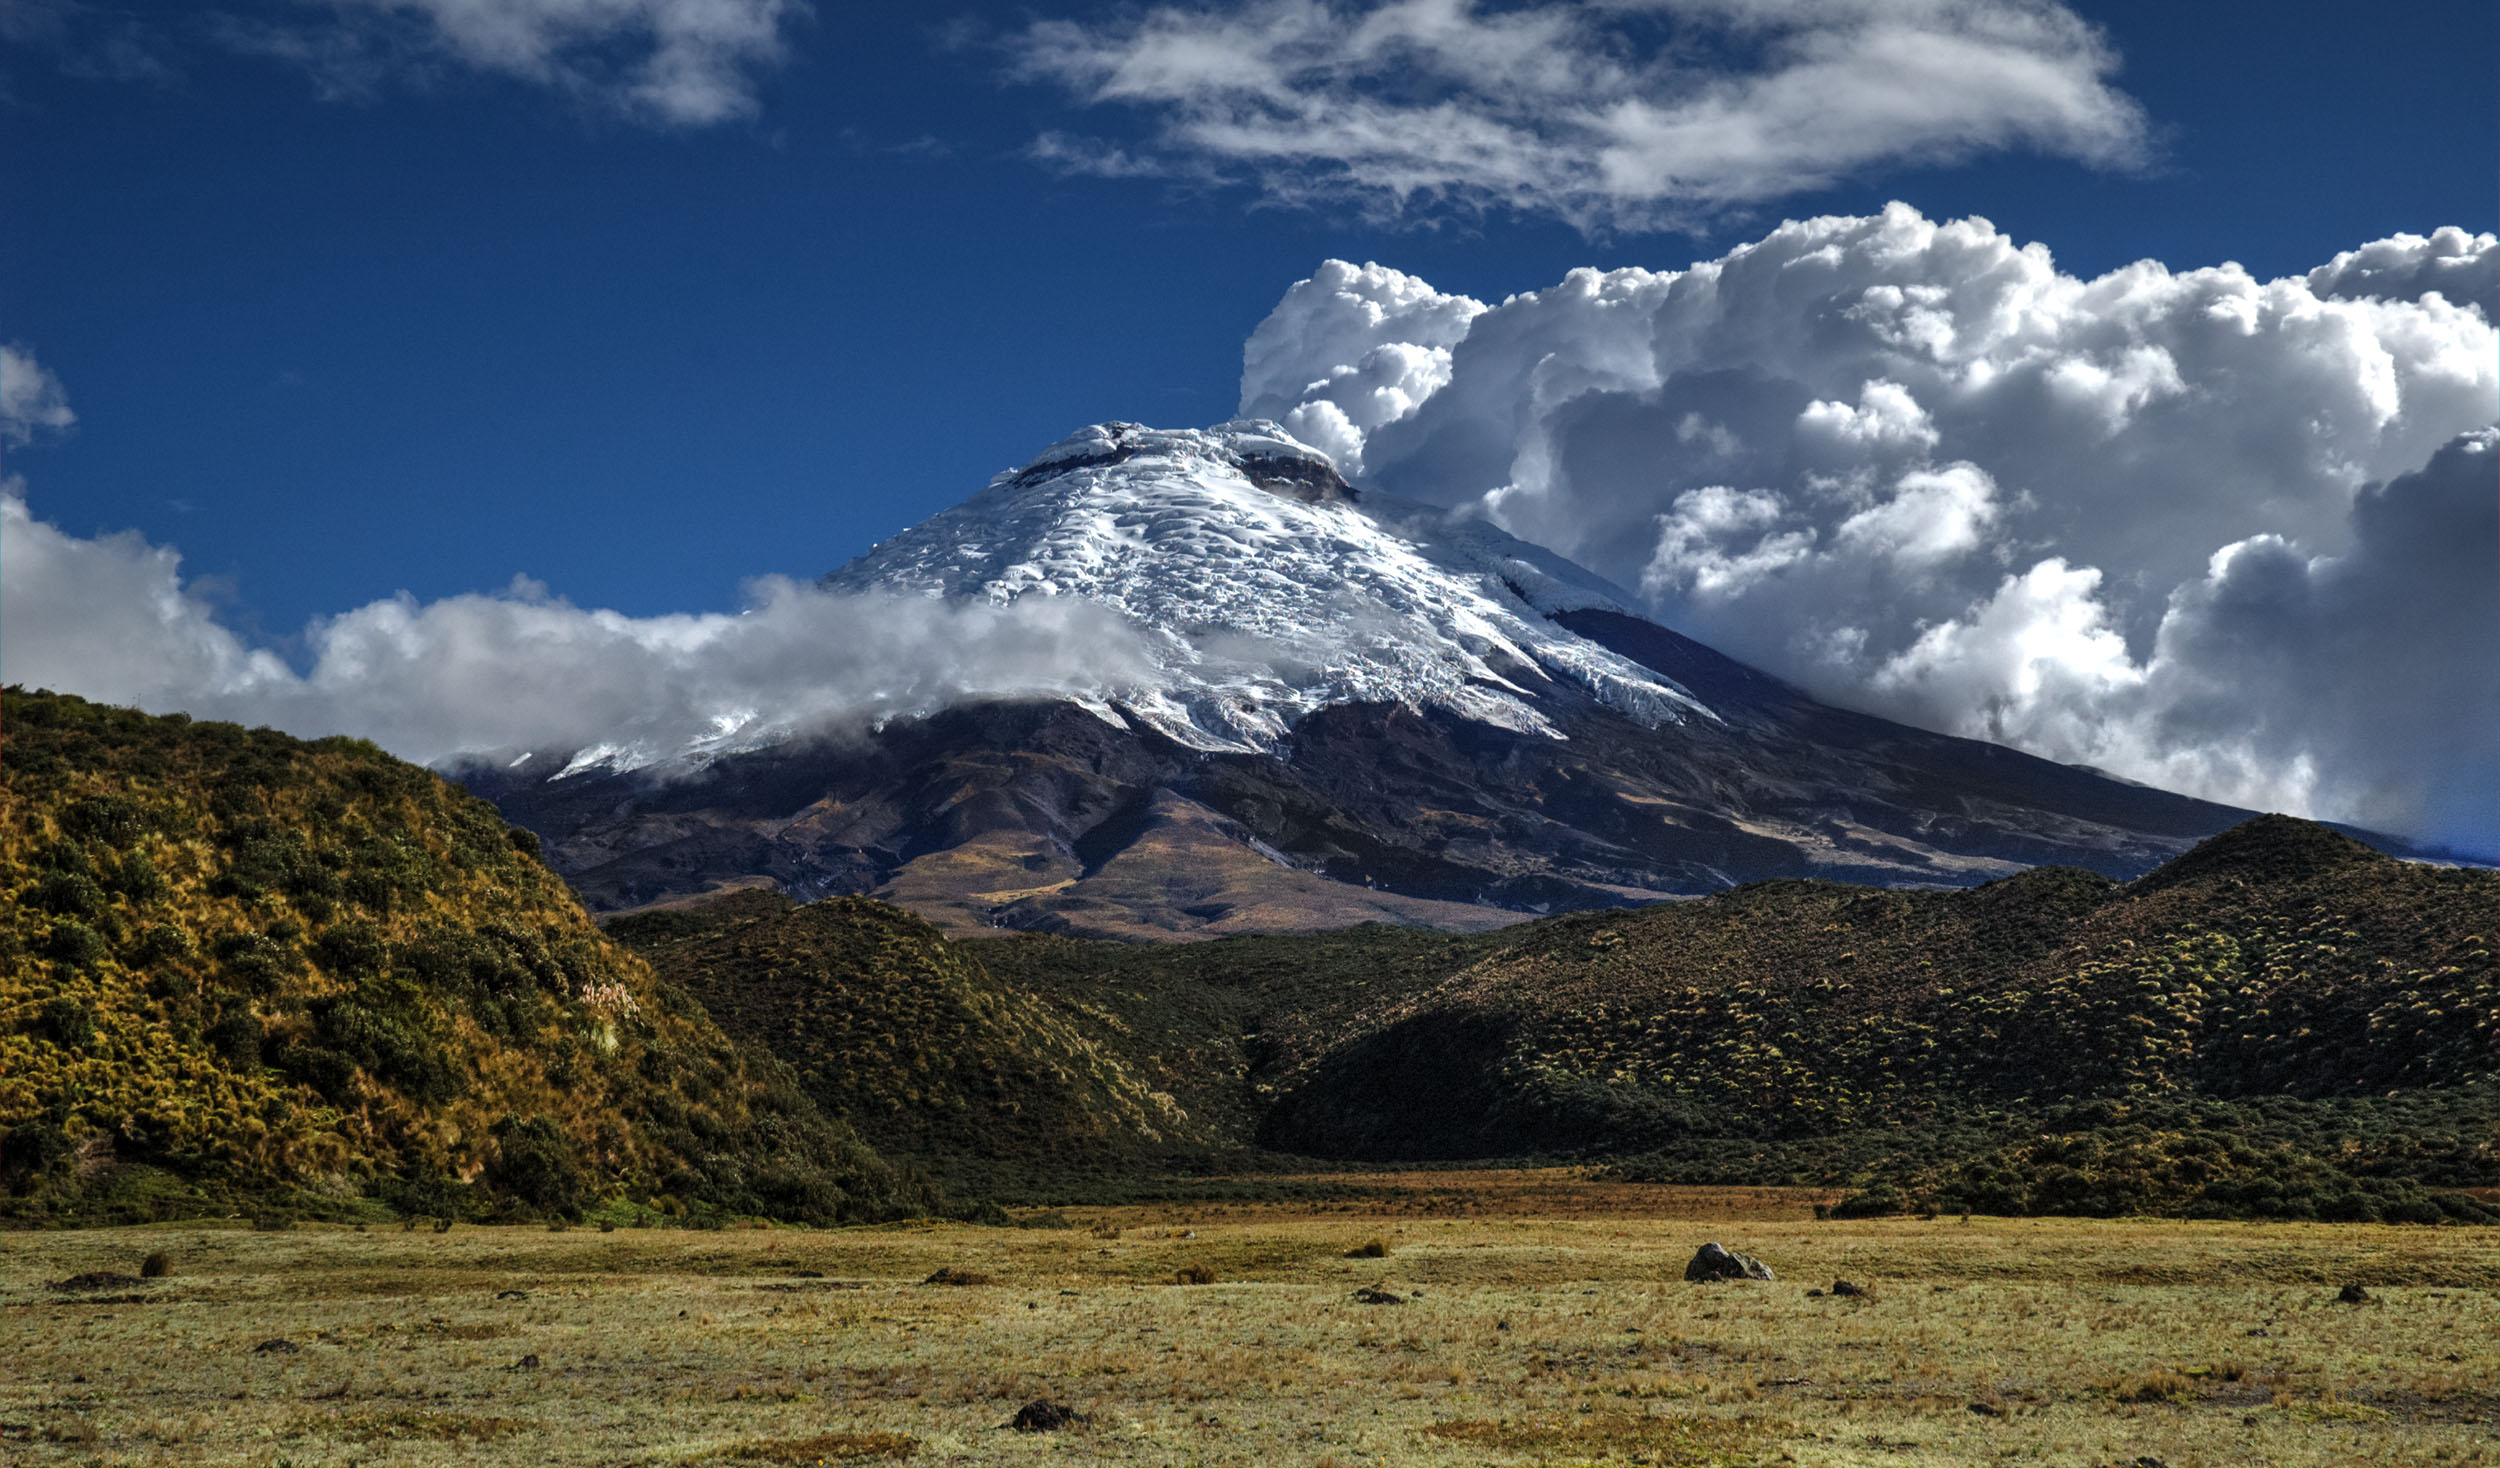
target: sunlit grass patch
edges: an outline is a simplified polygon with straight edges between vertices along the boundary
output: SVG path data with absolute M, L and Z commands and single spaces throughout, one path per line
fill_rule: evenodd
M 1659 1213 L 1634 1212 L 1621 1188 L 1553 1174 L 1481 1173 L 1424 1178 L 1430 1197 L 1474 1187 L 1481 1211 L 1453 1217 L 1177 1203 L 1087 1209 L 1087 1231 L 941 1225 L 837 1231 L 415 1231 L 200 1229 L 13 1233 L 0 1265 L 0 1459 L 37 1468 L 186 1461 L 245 1468 L 358 1460 L 409 1468 L 542 1468 L 894 1461 L 974 1467 L 1052 1462 L 1115 1468 L 1517 1468 L 1778 1468 L 1995 1468 L 2011 1462 L 2098 1468 L 2151 1456 L 2180 1468 L 2500 1468 L 2487 1426 L 2500 1402 L 2500 1261 L 2489 1232 L 2455 1229 L 2076 1220 L 1818 1222 L 1788 1194 L 1780 1211 L 1747 1194 L 1648 1192 Z M 180 1298 L 144 1309 L 70 1305 L 44 1283 L 135 1261 L 158 1245 L 176 1253 Z M 1685 1284 L 1682 1266 L 1709 1237 L 1758 1254 L 1784 1278 L 1744 1288 Z M 1008 1432 L 1018 1407 L 1046 1397 L 1092 1419 L 1078 1436 Z M 1840 1276 L 1872 1284 L 1872 1300 L 1807 1299 L 1806 1289 Z M 993 1277 L 988 1288 L 923 1287 L 940 1267 Z M 2377 1285 L 2369 1309 L 2332 1304 L 2337 1281 Z M 1185 1263 L 1207 1263 L 1219 1282 L 1195 1289 L 1168 1283 Z M 425 1282 L 423 1301 L 373 1292 L 398 1278 Z M 1377 1235 L 1389 1260 L 1343 1257 Z
M 413 1333 L 437 1336 L 447 1340 L 478 1341 L 507 1337 L 514 1333 L 511 1327 L 493 1323 L 467 1323 L 443 1321 L 431 1321 L 424 1324 L 407 1328 Z
M 908 1435 L 886 1432 L 831 1432 L 803 1438 L 763 1440 L 742 1444 L 690 1462 L 752 1462 L 804 1465 L 885 1458 L 892 1459 L 908 1458 L 918 1450 L 918 1440 Z
M 2319 1399 L 2282 1403 L 2280 1410 L 2295 1420 L 2308 1423 L 2375 1423 L 2388 1421 L 2393 1415 L 2385 1409 L 2363 1403 L 2344 1400 L 2331 1391 Z
M 400 1440 L 447 1442 L 484 1442 L 527 1429 L 530 1425 L 510 1418 L 404 1409 L 358 1411 L 298 1419 L 295 1432 L 341 1438 L 367 1443 Z
M 2102 1389 L 2113 1401 L 2138 1404 L 2195 1402 L 2200 1394 L 2197 1381 L 2188 1375 L 2168 1369 L 2158 1369 L 2117 1378 L 2103 1384 Z
M 1730 1418 L 1587 1412 L 1560 1416 L 1529 1416 L 1435 1422 L 1419 1429 L 1425 1436 L 1486 1451 L 1541 1455 L 1562 1454 L 1593 1461 L 1617 1461 L 1671 1468 L 1711 1468 L 1753 1461 L 1753 1449 L 1784 1434 L 1784 1426 L 1749 1417 Z

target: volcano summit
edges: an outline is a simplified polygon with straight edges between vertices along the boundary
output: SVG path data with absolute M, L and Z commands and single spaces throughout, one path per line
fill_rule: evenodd
M 1334 704 L 1375 703 L 1438 711 L 1516 732 L 1562 737 L 1539 701 L 1565 688 L 1651 727 L 1712 715 L 1670 680 L 1547 619 L 1565 609 L 1621 609 L 1629 598 L 1589 573 L 1481 524 L 1437 524 L 1432 509 L 1355 494 L 1326 457 L 1261 420 L 1200 431 L 1161 431 L 1115 422 L 1074 434 L 972 499 L 882 544 L 825 579 L 828 589 L 917 593 L 1004 602 L 1031 595 L 1070 595 L 1106 604 L 1146 630 L 1160 678 L 1122 692 L 1122 713 L 1101 705 L 1103 717 L 1122 728 L 1132 721 L 1197 750 L 1271 752 L 1301 718 Z
M 2049 862 L 2133 877 L 2247 813 L 1833 707 L 1647 620 L 1603 578 L 1475 520 L 1355 491 L 1326 456 L 1261 420 L 1195 432 L 1110 423 L 1088 428 L 826 577 L 828 589 L 1001 602 L 1076 597 L 1113 610 L 1144 639 L 1146 674 L 1061 700 L 978 703 L 894 719 L 863 735 L 797 739 L 646 764 L 557 753 L 461 775 L 549 842 L 549 856 L 595 908 L 622 909 L 727 888 L 768 884 L 799 896 L 873 892 L 963 930 L 1003 926 L 1131 938 L 1321 928 L 1377 919 L 1466 929 L 1558 909 L 1651 902 L 1783 875 L 1898 885 L 1969 885 Z

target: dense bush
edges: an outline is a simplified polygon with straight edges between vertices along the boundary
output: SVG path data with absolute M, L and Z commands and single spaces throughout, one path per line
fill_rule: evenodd
M 1835 1206 L 1839 1216 L 1868 1216 L 1913 1210 L 2017 1216 L 2048 1215 L 2113 1217 L 2154 1214 L 2190 1217 L 2408 1223 L 2500 1223 L 2500 1216 L 2462 1192 L 2436 1190 L 2411 1177 L 2359 1175 L 2294 1145 L 2196 1126 L 2173 1130 L 2159 1124 L 2176 1116 L 2026 1137 L 1921 1174 L 1883 1178 Z
M 525 1119 L 507 1116 L 492 1131 L 498 1150 L 488 1165 L 488 1176 L 498 1189 L 527 1206 L 563 1218 L 577 1218 L 590 1199 L 589 1185 L 568 1137 L 549 1118 L 538 1116 Z

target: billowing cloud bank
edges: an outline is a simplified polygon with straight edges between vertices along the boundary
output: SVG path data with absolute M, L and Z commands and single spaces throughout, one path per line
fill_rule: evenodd
M 1082 104 L 1137 109 L 1150 121 L 1145 140 L 1125 147 L 1055 131 L 1037 140 L 1035 155 L 1068 170 L 1241 182 L 1284 204 L 1359 208 L 1379 218 L 1498 209 L 1555 215 L 1587 230 L 1663 228 L 1819 187 L 1875 167 L 1948 163 L 1993 150 L 2026 149 L 2107 167 L 2134 164 L 2144 151 L 2142 112 L 2110 82 L 2119 60 L 2098 31 L 2055 0 L 1552 0 L 1495 7 L 1456 0 L 1221 0 L 1032 23 L 1013 38 L 1015 73 L 1057 85 Z
M 2487 850 L 2500 849 L 2500 517 L 2491 429 L 2500 392 L 2500 241 L 2452 229 L 2373 242 L 2301 278 L 2259 282 L 2234 265 L 2180 272 L 2147 261 L 2087 282 L 1979 220 L 1937 224 L 1898 204 L 1877 217 L 1810 219 L 1684 272 L 1587 271 L 1490 309 L 1393 271 L 1334 262 L 1288 292 L 1246 351 L 1241 412 L 1277 418 L 1366 483 L 1409 497 L 1465 506 L 1645 592 L 1665 621 L 1834 700 L 2220 799 L 2358 821 Z
M 1134 629 L 1103 607 L 1066 598 L 1034 598 L 1005 607 L 949 604 L 917 597 L 830 594 L 779 578 L 756 582 L 747 613 L 640 617 L 576 608 L 523 581 L 501 594 L 379 601 L 309 627 L 310 671 L 299 674 L 270 652 L 248 648 L 180 581 L 177 554 L 130 534 L 83 540 L 34 518 L 14 490 L 0 495 L 0 682 L 66 690 L 103 701 L 279 727 L 308 737 L 351 732 L 421 762 L 463 751 L 579 751 L 626 768 L 770 742 L 789 734 L 840 734 L 877 720 L 981 697 L 1095 696 L 1135 680 L 1146 666 Z

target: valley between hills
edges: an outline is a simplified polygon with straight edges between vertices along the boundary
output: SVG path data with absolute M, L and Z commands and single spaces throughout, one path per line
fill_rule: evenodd
M 1844 1209 L 2490 1223 L 2500 974 L 2492 955 L 2500 873 L 2395 860 L 2312 822 L 2251 819 L 2132 882 L 2050 866 L 1965 890 L 1901 890 L 1775 879 L 1694 901 L 1580 912 L 1469 934 L 1371 924 L 1323 933 L 1144 945 L 1033 934 L 961 939 L 873 898 L 801 902 L 760 890 L 593 923 L 523 832 L 453 785 L 351 739 L 318 742 L 11 691 L 5 709 L 7 910 L 0 1108 L 9 1212 L 22 1220 L 130 1221 L 208 1213 L 579 1218 L 596 1209 L 837 1222 L 1146 1196 L 1197 1175 L 1388 1163 L 1589 1162 L 1627 1180 L 1850 1189 Z
M 883 900 L 746 890 L 594 921 L 525 831 L 445 779 L 348 738 L 315 741 L 9 689 L 0 705 L 0 1218 L 13 1230 L 0 1269 L 0 1440 L 23 1462 L 719 1463 L 812 1461 L 1460 1464 L 2492 1463 L 2500 1368 L 2492 1340 L 2498 873 L 2397 860 L 2323 826 L 2274 816 L 2245 821 L 2131 880 L 2055 865 L 1945 891 L 1778 878 L 1683 902 L 1581 911 L 1472 932 L 1385 925 L 1156 944 L 1007 931 L 962 938 Z M 1714 1237 L 1766 1259 L 1777 1280 L 1686 1284 L 1682 1261 Z

